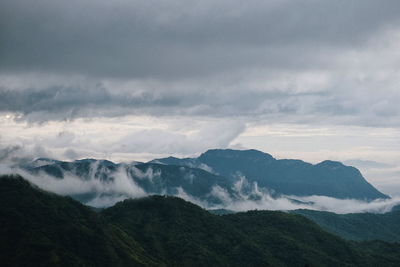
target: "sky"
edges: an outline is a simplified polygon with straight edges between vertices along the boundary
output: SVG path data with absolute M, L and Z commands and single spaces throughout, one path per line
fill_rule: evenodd
M 346 0 L 329 1 L 297 0 L 242 1 L 228 0 L 181 1 L 97 0 L 1 0 L 0 6 L 0 160 L 15 157 L 48 157 L 65 160 L 85 158 L 104 158 L 119 162 L 144 161 L 169 155 L 181 157 L 195 156 L 211 148 L 259 149 L 278 158 L 294 158 L 316 163 L 326 159 L 337 160 L 359 168 L 369 182 L 385 193 L 393 195 L 400 194 L 400 49 L 400 1 Z

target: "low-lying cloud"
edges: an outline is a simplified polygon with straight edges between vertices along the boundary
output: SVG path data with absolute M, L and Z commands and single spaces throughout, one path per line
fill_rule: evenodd
M 189 201 L 208 209 L 225 209 L 237 212 L 251 210 L 287 210 L 306 209 L 335 212 L 340 214 L 368 212 L 375 213 L 382 213 L 389 212 L 395 206 L 400 204 L 400 198 L 396 197 L 389 199 L 379 199 L 372 201 L 365 201 L 353 199 L 340 199 L 324 196 L 272 196 L 267 188 L 259 188 L 257 183 L 249 183 L 243 175 L 230 189 L 215 185 L 208 194 L 203 197 L 195 197 L 189 194 L 181 187 L 177 187 L 173 195 Z M 9 167 L 4 164 L 0 165 L 1 174 L 12 173 L 18 173 L 29 181 L 43 189 L 62 195 L 68 195 L 78 199 L 87 205 L 97 207 L 107 207 L 128 198 L 138 198 L 154 194 L 147 192 L 136 183 L 126 165 L 122 165 L 105 180 L 95 176 L 99 170 L 98 162 L 93 162 L 90 167 L 89 175 L 85 178 L 79 177 L 67 171 L 62 172 L 64 178 L 59 179 L 42 172 L 34 175 L 23 170 Z M 131 165 L 132 174 L 141 179 L 148 179 L 152 184 L 154 176 L 162 176 L 161 172 L 149 168 L 143 171 Z M 209 201 L 210 197 L 219 201 Z
M 97 170 L 96 162 L 91 165 L 88 179 L 84 179 L 66 171 L 63 172 L 63 178 L 56 178 L 43 172 L 34 175 L 24 170 L 17 168 L 7 167 L 3 165 L 0 165 L 0 170 L 2 174 L 18 174 L 27 180 L 45 190 L 61 195 L 74 197 L 80 200 L 85 204 L 96 207 L 106 207 L 114 205 L 117 202 L 129 198 L 134 198 L 143 197 L 147 195 L 144 190 L 137 185 L 125 168 L 121 167 L 117 171 L 112 173 L 107 181 L 101 180 L 95 177 L 94 174 Z M 89 201 L 81 200 L 85 198 L 86 194 Z
M 314 195 L 310 196 L 284 196 L 274 197 L 264 188 L 259 188 L 256 182 L 251 185 L 251 191 L 243 193 L 241 189 L 244 182 L 248 182 L 242 178 L 235 184 L 233 188 L 240 197 L 237 199 L 231 197 L 226 190 L 220 187 L 214 187 L 211 193 L 218 198 L 220 198 L 223 204 L 215 206 L 208 206 L 209 209 L 221 208 L 236 211 L 259 210 L 285 210 L 306 209 L 335 212 L 340 214 L 349 213 L 358 213 L 363 212 L 382 213 L 389 212 L 395 206 L 400 204 L 400 197 L 397 197 L 389 199 L 379 199 L 372 201 L 365 201 L 353 199 L 339 199 L 331 197 Z

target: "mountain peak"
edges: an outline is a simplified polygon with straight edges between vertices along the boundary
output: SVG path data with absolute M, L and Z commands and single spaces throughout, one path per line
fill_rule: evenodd
M 199 159 L 209 157 L 214 157 L 233 158 L 237 158 L 256 159 L 260 159 L 269 160 L 274 159 L 270 154 L 257 150 L 253 149 L 245 150 L 223 149 L 211 149 L 200 155 Z
M 347 166 L 340 162 L 338 161 L 326 160 L 321 162 L 315 165 L 318 166 L 323 167 L 336 168 L 347 167 Z

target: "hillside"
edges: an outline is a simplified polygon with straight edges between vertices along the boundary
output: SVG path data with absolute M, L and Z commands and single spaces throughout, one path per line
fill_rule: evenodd
M 204 266 L 301 266 L 307 265 L 326 266 L 349 266 L 363 263 L 363 259 L 354 248 L 343 240 L 325 232 L 316 225 L 304 217 L 279 212 L 261 211 L 222 216 L 213 215 L 192 204 L 176 198 L 155 196 L 149 198 L 134 200 L 126 200 L 102 212 L 110 222 L 117 224 L 147 248 L 157 251 L 158 259 L 167 262 L 167 265 Z
M 346 239 L 359 241 L 362 240 L 382 240 L 390 242 L 400 242 L 400 228 L 398 227 L 400 224 L 400 211 L 395 211 L 382 214 L 366 213 L 344 214 L 337 214 L 329 212 L 306 210 L 295 210 L 290 213 L 300 214 L 310 219 L 319 225 L 325 230 Z
M 103 218 L 89 208 L 67 197 L 62 197 L 46 192 L 34 187 L 20 177 L 5 176 L 0 178 L 0 261 L 2 266 L 126 266 L 130 265 L 141 266 L 158 265 L 157 261 L 148 256 L 139 244 L 117 227 L 106 223 Z
M 268 211 L 254 211 L 220 216 L 212 214 L 195 205 L 178 198 L 159 196 L 123 201 L 112 207 L 98 213 L 67 197 L 61 197 L 41 190 L 31 185 L 20 177 L 2 177 L 0 181 L 0 224 L 1 228 L 0 257 L 3 266 L 149 266 L 153 265 L 180 266 L 320 266 L 374 266 L 378 263 L 387 266 L 397 266 L 400 262 L 400 245 L 379 242 L 367 243 L 350 243 L 324 231 L 313 222 L 299 215 Z

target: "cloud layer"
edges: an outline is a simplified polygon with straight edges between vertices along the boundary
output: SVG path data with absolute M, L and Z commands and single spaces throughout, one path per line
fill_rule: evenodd
M 25 0 L 4 0 L 1 5 L 1 15 L 3 28 L 2 53 L 2 69 L 13 71 L 36 70 L 48 72 L 81 73 L 85 75 L 166 78 L 188 77 L 212 74 L 250 67 L 288 67 L 304 69 L 318 63 L 323 65 L 329 57 L 326 52 L 344 48 L 361 47 L 373 36 L 388 28 L 399 25 L 398 14 L 400 7 L 397 1 L 338 1 L 326 3 L 315 1 L 253 1 L 244 5 L 241 1 L 187 1 L 175 0 L 159 2 L 155 1 L 134 1 L 120 0 L 111 2 L 107 1 L 57 1 L 41 0 L 33 2 Z
M 330 123 L 390 126 L 399 126 L 399 110 L 396 104 L 400 99 L 396 78 L 399 70 L 397 47 L 400 37 L 398 13 L 400 6 L 396 1 L 338 1 L 327 3 L 316 1 L 253 1 L 245 5 L 239 1 L 166 1 L 161 3 L 149 1 L 48 1 L 5 0 L 1 5 L 2 38 L 0 70 L 1 74 L 0 93 L 0 111 L 17 113 L 23 119 L 38 121 L 133 114 L 224 117 L 229 116 L 241 116 L 300 122 L 326 120 Z

